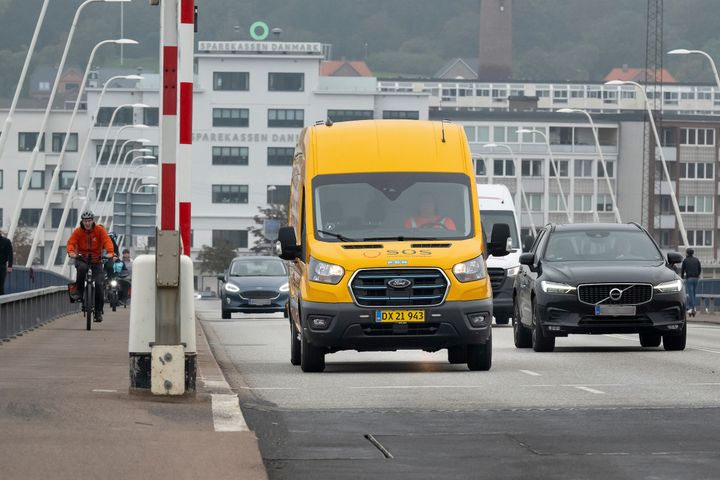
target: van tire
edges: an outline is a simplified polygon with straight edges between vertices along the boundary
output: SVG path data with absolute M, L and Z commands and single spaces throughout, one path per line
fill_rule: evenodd
M 303 372 L 322 372 L 325 367 L 325 354 L 324 349 L 313 346 L 307 340 L 305 335 L 301 335 L 300 344 L 301 344 L 300 353 L 300 365 Z
M 468 354 L 466 346 L 458 346 L 454 347 L 448 347 L 448 362 L 451 364 L 463 364 L 468 362 Z
M 489 336 L 485 344 L 478 344 L 468 345 L 467 352 L 468 361 L 467 364 L 470 371 L 489 371 L 492 365 L 492 336 Z
M 292 320 L 289 321 L 290 327 L 290 360 L 291 364 L 297 366 L 301 364 L 301 343 L 298 337 L 298 333 Z

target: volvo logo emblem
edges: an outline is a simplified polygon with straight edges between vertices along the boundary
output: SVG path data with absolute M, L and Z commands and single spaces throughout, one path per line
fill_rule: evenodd
M 615 288 L 614 288 L 610 290 L 609 294 L 610 298 L 614 301 L 617 301 L 621 299 L 623 293 L 621 289 Z
M 388 280 L 387 285 L 395 289 L 402 289 L 406 288 L 411 285 L 412 282 L 410 280 L 402 278 L 395 278 L 395 279 Z

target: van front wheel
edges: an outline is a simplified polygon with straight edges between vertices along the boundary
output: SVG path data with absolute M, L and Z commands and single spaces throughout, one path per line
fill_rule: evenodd
M 490 370 L 492 363 L 492 338 L 490 335 L 485 344 L 478 344 L 468 345 L 467 350 L 468 362 L 467 362 L 469 370 L 474 371 L 486 371 Z
M 311 345 L 307 340 L 305 335 L 301 335 L 300 344 L 300 365 L 303 372 L 322 372 L 325 367 L 325 353 L 323 349 Z
M 301 364 L 301 343 L 298 337 L 299 335 L 295 327 L 294 322 L 290 318 L 290 340 L 291 364 L 296 366 Z

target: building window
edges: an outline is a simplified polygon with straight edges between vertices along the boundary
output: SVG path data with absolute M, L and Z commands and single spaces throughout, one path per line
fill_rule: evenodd
M 419 111 L 404 111 L 388 110 L 384 110 L 382 113 L 383 119 L 404 119 L 419 120 Z
M 159 126 L 159 107 L 145 107 L 143 110 L 143 124 L 150 126 Z
M 607 167 L 608 178 L 614 178 L 614 162 L 605 160 L 605 164 Z M 602 161 L 597 161 L 597 176 L 600 178 L 604 178 L 605 174 Z
M 565 195 L 565 201 L 563 201 L 563 197 L 558 193 L 549 193 L 549 212 L 567 212 L 567 206 L 569 206 L 569 196 Z
M 222 108 L 213 108 L 213 127 L 247 127 L 249 124 L 249 109 Z
M 30 180 L 29 189 L 34 190 L 39 190 L 45 188 L 44 181 L 44 171 L 34 171 L 32 175 Z M 26 170 L 18 170 L 18 189 L 22 189 L 23 183 L 25 178 Z
M 512 159 L 495 159 L 493 162 L 493 176 L 498 177 L 515 177 L 515 167 L 514 163 Z
M 522 159 L 522 177 L 539 177 L 543 176 L 542 165 L 542 159 Z
M 714 164 L 710 163 L 680 163 L 679 167 L 680 179 L 714 179 Z M 673 170 L 668 167 L 672 177 Z M 664 174 L 658 178 L 664 178 Z
M 75 209 L 70 209 L 67 216 L 65 226 L 67 228 L 72 228 L 77 226 L 79 221 L 78 218 L 78 211 Z M 51 222 L 52 228 L 58 228 L 61 220 L 64 209 L 62 208 L 52 208 L 51 213 Z
M 0 170 L 0 189 L 3 189 L 4 187 L 4 171 L 2 170 Z M 2 224 L 2 222 L 0 222 L 0 227 Z
M 713 200 L 713 196 L 705 195 L 683 195 L 679 197 L 679 210 L 684 213 L 713 213 L 714 209 Z
M 268 73 L 268 91 L 284 91 L 293 92 L 304 91 L 304 73 Z
M 555 160 L 554 165 L 551 161 L 549 165 L 550 167 L 550 177 L 554 177 L 558 176 L 555 171 L 555 165 L 559 171 L 559 177 L 569 177 L 569 160 Z
M 293 161 L 294 152 L 294 148 L 290 147 L 268 147 L 267 152 L 267 166 L 291 166 Z
M 701 247 L 704 246 L 713 246 L 713 230 L 688 230 L 687 235 L 689 246 Z
M 593 174 L 592 169 L 593 164 L 593 160 L 574 160 L 574 177 L 578 178 L 579 177 L 592 177 Z
M 134 108 L 131 106 L 127 106 L 119 109 L 115 115 L 112 126 L 117 126 L 130 125 L 134 123 Z M 100 107 L 97 115 L 96 126 L 109 126 L 111 118 L 117 107 Z
M 373 119 L 374 112 L 371 110 L 327 110 L 327 118 L 334 122 L 340 122 L 358 120 L 362 120 Z
M 477 128 L 477 141 L 485 143 L 490 141 L 489 127 L 485 126 L 480 126 L 478 127 Z
M 680 145 L 715 145 L 715 133 L 714 129 L 704 128 L 680 128 Z
M 268 109 L 268 127 L 298 127 L 300 128 L 304 126 L 304 110 L 300 109 Z
M 41 208 L 22 208 L 19 219 L 19 223 L 24 226 L 33 228 L 38 226 L 42 210 Z
M 248 185 L 212 185 L 212 203 L 220 203 L 233 204 L 248 203 Z
M 574 197 L 574 212 L 592 212 L 592 195 L 588 194 L 583 195 L 577 194 Z
M 486 176 L 487 174 L 485 159 L 476 159 L 475 172 L 477 176 Z
M 249 161 L 249 151 L 248 147 L 226 147 L 214 146 L 212 149 L 212 165 L 248 165 Z
M 65 133 L 52 133 L 52 152 L 60 152 L 65 138 Z M 78 133 L 71 133 L 65 150 L 67 152 L 78 152 Z
M 249 91 L 249 72 L 213 72 L 213 90 L 220 91 Z
M 58 190 L 69 190 L 74 182 L 76 171 L 61 170 L 58 180 L 59 185 L 58 186 Z
M 213 246 L 217 246 L 222 243 L 227 243 L 235 249 L 248 247 L 248 230 L 212 230 L 212 240 Z
M 463 126 L 468 142 L 472 143 L 477 141 L 476 138 L 476 127 L 474 126 Z M 385 118 L 384 115 L 385 112 L 383 112 L 383 118 Z
M 97 162 L 103 165 L 110 163 L 111 164 L 116 164 L 120 161 L 124 160 L 125 156 L 130 150 L 140 148 L 151 148 L 143 146 L 141 143 L 120 141 L 117 142 L 109 141 L 105 144 L 105 148 L 101 155 L 101 150 L 102 144 L 96 144 L 96 154 Z M 112 158 L 109 158 L 110 153 L 113 149 L 113 144 L 115 144 Z M 121 148 L 124 143 L 124 146 L 121 150 Z
M 675 147 L 677 144 L 677 129 L 670 127 L 663 127 L 660 132 L 661 142 L 662 146 L 669 147 Z
M 550 127 L 550 135 L 549 140 L 552 145 L 572 145 L 572 127 Z
M 269 185 L 267 188 L 267 203 L 273 205 L 273 204 L 280 205 L 288 205 L 290 197 L 290 185 Z
M 39 132 L 18 132 L 18 151 L 25 152 L 29 152 L 34 150 L 37 140 Z M 39 145 L 39 151 L 44 152 L 44 142 L 45 136 L 43 135 Z
M 596 210 L 599 212 L 613 212 L 613 205 L 611 196 L 608 194 L 597 194 Z
M 542 207 L 543 199 L 543 194 L 539 193 L 527 193 L 526 196 L 530 211 L 535 212 L 539 212 L 543 211 L 543 205 Z

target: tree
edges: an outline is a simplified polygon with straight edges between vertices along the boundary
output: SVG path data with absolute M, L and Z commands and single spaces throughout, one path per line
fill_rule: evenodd
M 14 234 L 14 238 L 12 239 L 13 253 L 13 264 L 23 266 L 27 263 L 27 259 L 31 248 L 32 240 L 32 236 L 29 229 L 24 226 L 21 222 Z M 33 265 L 41 263 L 37 257 L 33 260 Z
M 287 206 L 283 204 L 272 204 L 266 207 L 258 206 L 259 213 L 253 217 L 256 226 L 249 229 L 250 232 L 256 239 L 250 250 L 256 253 L 265 253 L 273 256 L 273 251 L 272 246 L 276 238 L 267 238 L 265 235 L 265 220 L 268 219 L 278 221 L 280 226 L 287 225 Z
M 203 245 L 201 250 L 198 255 L 197 259 L 200 267 L 200 273 L 208 273 L 215 274 L 220 273 L 226 270 L 230 262 L 236 255 L 236 251 L 230 242 L 224 241 L 220 241 L 214 246 Z

